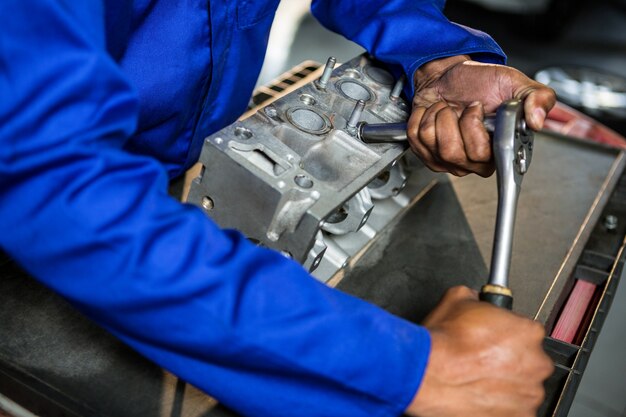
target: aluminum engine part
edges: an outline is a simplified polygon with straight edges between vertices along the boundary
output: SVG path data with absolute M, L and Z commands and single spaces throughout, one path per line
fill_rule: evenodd
M 355 121 L 374 123 L 407 121 L 410 106 L 398 95 L 404 80 L 394 81 L 394 77 L 386 69 L 365 56 L 360 56 L 333 70 L 335 60 L 329 59 L 326 70 L 320 78 L 277 100 L 243 121 L 239 121 L 206 138 L 200 158 L 203 167 L 201 175 L 192 182 L 188 201 L 199 206 L 222 227 L 238 229 L 253 241 L 282 252 L 300 262 L 319 279 L 326 280 L 341 268 L 383 228 L 412 197 L 400 194 L 408 181 L 403 156 L 406 152 L 406 144 L 365 144 L 355 137 Z M 376 206 L 387 199 L 394 202 L 381 205 L 386 209 L 376 210 Z

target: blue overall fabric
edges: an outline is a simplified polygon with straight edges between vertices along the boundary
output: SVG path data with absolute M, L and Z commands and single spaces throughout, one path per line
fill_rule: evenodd
M 256 247 L 235 231 L 221 230 L 197 208 L 177 202 L 166 194 L 168 179 L 178 175 L 198 158 L 204 137 L 234 121 L 245 108 L 265 53 L 270 26 L 279 0 L 1 0 L 0 5 L 0 246 L 41 282 L 66 297 L 77 308 L 145 356 L 247 416 L 398 416 L 407 405 L 421 382 L 430 349 L 429 332 L 369 304 L 329 288 L 312 279 L 299 265 L 272 251 Z M 502 63 L 505 55 L 487 35 L 446 21 L 440 0 L 315 0 L 311 9 L 323 24 L 366 47 L 376 57 L 411 75 L 420 64 L 438 57 L 467 53 L 483 61 Z

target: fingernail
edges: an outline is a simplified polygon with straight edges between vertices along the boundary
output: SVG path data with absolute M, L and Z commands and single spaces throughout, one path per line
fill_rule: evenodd
M 481 104 L 481 102 L 479 101 L 475 101 L 471 103 L 468 107 L 473 107 L 480 106 Z
M 533 122 L 538 129 L 542 129 L 543 125 L 546 115 L 546 111 L 542 108 L 537 108 L 533 110 L 532 116 Z

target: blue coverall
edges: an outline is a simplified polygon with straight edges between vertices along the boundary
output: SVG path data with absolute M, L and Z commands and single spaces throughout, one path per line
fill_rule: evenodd
M 39 280 L 71 301 L 77 308 L 145 356 L 244 414 L 252 416 L 396 416 L 402 413 L 421 382 L 430 349 L 429 332 L 369 304 L 329 288 L 312 279 L 299 265 L 272 251 L 255 247 L 237 232 L 219 229 L 198 208 L 178 203 L 167 195 L 168 178 L 179 175 L 197 159 L 204 137 L 234 121 L 245 108 L 263 59 L 270 26 L 279 0 L 1 0 L 0 5 L 0 246 Z M 312 7 L 314 15 L 329 28 L 364 46 L 377 58 L 410 75 L 424 62 L 443 56 L 470 54 L 479 61 L 502 63 L 505 55 L 487 35 L 452 23 L 442 16 L 443 0 L 315 0 Z

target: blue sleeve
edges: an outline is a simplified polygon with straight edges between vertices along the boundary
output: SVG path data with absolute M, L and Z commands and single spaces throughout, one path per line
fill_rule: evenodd
M 147 357 L 247 416 L 397 416 L 408 405 L 422 378 L 431 345 L 428 331 L 391 315 L 374 306 L 320 284 L 295 263 L 274 252 L 257 248 L 236 232 L 219 230 L 199 209 L 176 202 L 166 194 L 167 177 L 157 161 L 123 152 L 120 148 L 136 127 L 139 104 L 135 92 L 115 62 L 105 52 L 102 1 L 2 0 L 0 8 L 0 246 L 43 283 L 63 295 L 81 311 Z
M 471 55 L 473 59 L 484 62 L 504 64 L 506 57 L 498 45 L 486 34 L 470 28 L 450 22 L 443 14 L 444 0 L 317 0 L 312 1 L 312 12 L 319 21 L 328 28 L 359 44 L 378 59 L 402 69 L 409 79 L 421 65 L 438 58 L 466 54 Z M 407 92 L 412 96 L 414 92 L 412 83 L 407 83 Z

